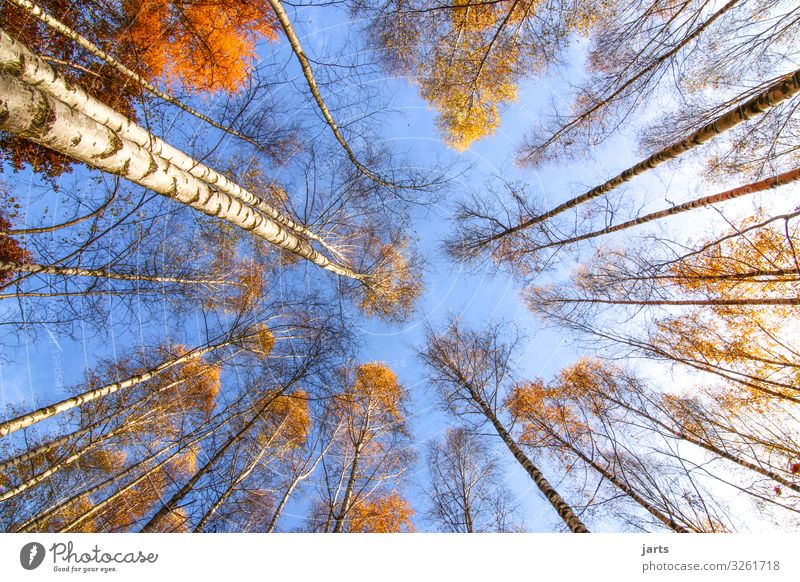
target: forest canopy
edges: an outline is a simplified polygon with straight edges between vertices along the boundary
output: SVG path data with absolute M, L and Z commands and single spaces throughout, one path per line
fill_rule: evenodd
M 294 4 L 277 0 L 0 0 L 0 532 L 316 532 L 320 533 L 499 532 L 794 532 L 800 527 L 800 71 L 800 7 L 791 0 L 351 0 Z

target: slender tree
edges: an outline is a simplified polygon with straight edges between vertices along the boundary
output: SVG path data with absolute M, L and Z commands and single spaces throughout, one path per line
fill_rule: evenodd
M 505 339 L 499 327 L 489 327 L 482 331 L 463 330 L 457 322 L 453 320 L 444 332 L 437 334 L 429 329 L 426 349 L 419 354 L 432 373 L 430 381 L 437 387 L 448 410 L 462 418 L 478 418 L 477 427 L 487 423 L 491 424 L 503 442 L 568 527 L 572 533 L 587 533 L 588 529 L 575 512 L 522 449 L 499 418 L 501 393 L 509 381 L 511 353 L 515 342 Z
M 338 533 L 360 531 L 386 525 L 377 515 L 389 512 L 393 518 L 389 521 L 399 529 L 403 524 L 410 524 L 411 509 L 397 491 L 401 477 L 410 462 L 410 453 L 406 448 L 408 437 L 405 425 L 405 391 L 392 370 L 384 363 L 372 362 L 353 368 L 344 368 L 340 373 L 341 391 L 332 394 L 331 406 L 343 424 L 328 455 L 323 457 L 321 465 L 322 472 L 318 498 L 314 505 L 309 525 L 311 530 Z
M 459 533 L 518 531 L 513 519 L 514 508 L 511 499 L 511 493 L 503 481 L 503 475 L 492 453 L 479 437 L 464 427 L 447 428 L 443 437 L 428 444 L 427 459 L 430 482 L 427 495 L 430 506 L 426 517 L 441 531 Z
M 536 210 L 533 216 L 525 216 L 514 224 L 507 225 L 494 218 L 481 217 L 480 213 L 472 213 L 477 219 L 477 224 L 465 223 L 459 225 L 459 234 L 449 245 L 452 254 L 456 259 L 472 258 L 498 244 L 501 240 L 546 222 L 569 210 L 606 194 L 636 177 L 697 147 L 734 127 L 779 105 L 800 92 L 800 71 L 795 71 L 777 79 L 755 95 L 733 106 L 691 133 L 662 148 L 609 180 L 544 212 Z M 502 261 L 504 250 L 502 246 L 493 253 Z

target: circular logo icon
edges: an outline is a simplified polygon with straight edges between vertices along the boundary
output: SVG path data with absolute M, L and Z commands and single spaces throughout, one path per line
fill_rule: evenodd
M 30 542 L 23 546 L 20 552 L 20 562 L 23 568 L 27 570 L 33 570 L 40 566 L 45 557 L 45 549 L 43 545 L 37 542 Z

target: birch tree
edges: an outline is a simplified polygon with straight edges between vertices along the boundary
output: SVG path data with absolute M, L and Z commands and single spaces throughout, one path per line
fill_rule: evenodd
M 51 531 L 64 527 L 74 518 L 92 508 L 92 494 L 101 491 L 112 480 L 122 481 L 148 463 L 147 459 L 124 466 L 132 455 L 135 459 L 137 449 L 158 448 L 160 442 L 180 442 L 184 435 L 209 423 L 220 387 L 220 370 L 217 366 L 194 362 L 184 366 L 170 378 L 163 377 L 140 388 L 137 394 L 80 408 L 78 429 L 6 461 L 4 465 L 10 467 L 2 496 L 17 504 L 17 496 L 24 493 L 26 497 L 18 502 L 25 508 L 43 504 L 43 510 L 14 527 L 19 530 L 30 529 Z M 147 498 L 158 497 L 163 486 L 155 486 L 156 477 L 171 478 L 165 471 L 190 467 L 191 451 L 187 446 L 177 451 L 173 447 L 172 454 L 149 472 L 150 480 L 139 487 L 140 499 L 130 507 L 147 508 Z M 105 503 L 117 516 L 94 510 L 95 518 L 84 523 L 83 527 L 91 531 L 126 527 L 121 505 Z M 90 489 L 77 496 L 73 495 L 76 486 L 83 487 L 88 483 Z M 113 373 L 115 367 L 122 370 L 127 366 L 121 363 L 104 372 Z M 98 521 L 102 517 L 107 525 Z
M 497 260 L 514 264 L 514 272 L 523 280 L 528 273 L 535 274 L 544 271 L 554 262 L 559 251 L 575 244 L 623 231 L 699 209 L 715 206 L 738 198 L 763 192 L 796 182 L 800 177 L 800 170 L 795 169 L 755 182 L 746 184 L 711 195 L 698 198 L 661 210 L 648 213 L 633 219 L 586 232 L 579 232 L 573 235 L 566 234 L 559 228 L 550 229 L 546 224 L 539 225 L 538 229 L 524 233 L 517 233 L 515 240 L 503 244 L 502 250 L 495 254 Z
M 577 408 L 624 432 L 632 427 L 662 436 L 666 441 L 682 441 L 703 450 L 704 461 L 692 461 L 684 446 L 661 451 L 667 457 L 685 456 L 682 463 L 695 466 L 694 472 L 712 477 L 749 495 L 761 506 L 765 498 L 777 513 L 790 509 L 787 518 L 793 510 L 797 486 L 792 467 L 796 440 L 792 410 L 773 405 L 756 406 L 739 396 L 733 386 L 693 386 L 667 391 L 616 365 L 590 358 L 585 358 L 561 372 L 559 380 L 581 385 L 583 392 L 572 391 L 567 397 Z M 782 497 L 774 494 L 775 487 L 785 492 Z
M 457 224 L 458 232 L 448 245 L 451 255 L 458 260 L 467 260 L 483 254 L 491 254 L 497 261 L 513 260 L 515 254 L 526 249 L 525 240 L 514 242 L 513 238 L 516 234 L 549 222 L 561 214 L 597 198 L 605 195 L 636 177 L 697 147 L 736 126 L 769 110 L 794 97 L 800 90 L 800 72 L 794 71 L 775 80 L 755 94 L 729 108 L 690 133 L 669 144 L 610 179 L 548 210 L 530 209 L 527 202 L 521 201 L 520 217 L 512 218 L 513 224 L 505 224 L 498 218 L 484 215 L 480 210 L 463 209 L 457 217 L 461 222 Z
M 5 129 L 22 133 L 40 143 L 54 147 L 101 170 L 123 176 L 144 187 L 193 207 L 209 215 L 218 217 L 261 238 L 338 275 L 353 279 L 362 285 L 368 303 L 375 303 L 377 297 L 387 305 L 397 304 L 407 309 L 403 302 L 414 296 L 415 288 L 407 286 L 398 295 L 394 281 L 405 279 L 404 262 L 381 260 L 377 273 L 359 273 L 330 259 L 310 244 L 308 237 L 318 241 L 320 237 L 301 227 L 258 198 L 224 180 L 219 175 L 179 153 L 169 158 L 162 157 L 164 148 L 143 147 L 140 143 L 152 140 L 144 129 L 123 123 L 120 129 L 112 129 L 94 119 L 108 114 L 109 118 L 120 120 L 107 110 L 102 116 L 96 112 L 90 117 L 67 107 L 53 96 L 27 84 L 35 75 L 23 67 L 21 80 L 8 76 L 9 92 L 17 94 L 8 104 L 12 106 L 7 121 L 13 120 L 14 126 Z M 62 80 L 47 87 L 67 99 L 67 93 L 76 93 L 80 109 L 89 110 L 100 105 L 80 91 L 70 92 Z M 33 128 L 36 123 L 28 106 L 24 106 L 25 94 L 56 120 L 45 128 Z M 10 53 L 17 47 L 8 39 Z M 223 184 L 213 187 L 203 180 Z M 165 147 L 167 151 L 175 153 L 174 148 Z M 169 159 L 175 159 L 179 165 L 174 165 Z
M 617 345 L 713 374 L 737 385 L 755 399 L 776 399 L 796 403 L 798 395 L 793 369 L 794 351 L 789 340 L 796 303 L 797 268 L 795 263 L 796 227 L 788 216 L 772 217 L 764 220 L 757 216 L 744 221 L 723 235 L 703 241 L 688 249 L 666 243 L 641 253 L 623 252 L 610 253 L 579 270 L 569 284 L 546 287 L 531 286 L 525 294 L 530 308 L 555 322 L 605 338 L 611 346 Z M 614 327 L 612 321 L 621 316 L 634 319 L 639 324 L 629 332 Z M 673 307 L 686 307 L 676 312 L 664 312 Z
M 464 427 L 447 428 L 442 438 L 438 438 L 428 445 L 427 460 L 430 482 L 427 492 L 430 507 L 426 515 L 439 531 L 459 533 L 519 531 L 514 518 L 515 510 L 510 491 L 504 482 L 504 476 L 491 451 L 479 437 Z
M 352 368 L 342 368 L 340 376 L 341 389 L 331 395 L 331 407 L 341 419 L 342 427 L 328 454 L 321 461 L 321 481 L 318 486 L 319 493 L 309 518 L 309 528 L 313 531 L 338 533 L 364 531 L 387 527 L 398 530 L 410 525 L 411 509 L 399 493 L 401 478 L 411 460 L 405 423 L 405 391 L 392 370 L 385 363 L 371 362 Z
M 419 86 L 421 96 L 438 111 L 437 125 L 447 144 L 459 151 L 465 150 L 476 140 L 494 133 L 500 123 L 502 110 L 517 99 L 518 84 L 524 78 L 541 72 L 558 58 L 570 32 L 587 32 L 605 8 L 605 4 L 574 1 L 550 3 L 522 0 L 504 0 L 489 3 L 464 0 L 450 4 L 424 2 L 354 2 L 356 13 L 370 16 L 368 32 L 391 70 L 407 76 Z
M 246 501 L 253 493 L 248 490 L 248 483 L 258 483 L 261 490 L 265 479 L 265 469 L 272 464 L 276 464 L 294 450 L 300 448 L 309 437 L 311 426 L 307 394 L 300 389 L 293 393 L 277 398 L 263 417 L 259 427 L 252 438 L 253 450 L 242 456 L 242 460 L 234 464 L 235 470 L 229 472 L 229 477 L 223 480 L 221 491 L 206 509 L 192 530 L 203 531 L 226 503 L 236 502 L 236 496 L 243 496 Z M 231 520 L 230 512 L 224 519 Z
M 632 504 L 637 505 L 661 526 L 677 533 L 701 532 L 706 530 L 704 523 L 685 519 L 687 512 L 681 507 L 680 498 L 669 493 L 673 491 L 700 490 L 696 484 L 677 477 L 675 471 L 662 464 L 657 468 L 646 468 L 652 462 L 646 453 L 645 440 L 638 435 L 626 435 L 619 423 L 609 423 L 607 418 L 597 421 L 598 409 L 581 398 L 591 375 L 586 373 L 587 360 L 582 360 L 560 372 L 556 380 L 549 384 L 539 381 L 521 382 L 512 390 L 505 404 L 521 425 L 520 442 L 534 450 L 548 452 L 573 474 L 578 473 L 580 465 L 600 479 L 591 503 L 601 505 L 621 494 Z M 647 479 L 646 476 L 657 471 L 662 473 L 663 482 Z M 600 493 L 603 481 L 610 483 L 614 490 Z M 639 528 L 647 529 L 642 523 Z
M 590 32 L 591 45 L 586 65 L 587 78 L 566 95 L 569 104 L 542 121 L 537 120 L 518 153 L 520 160 L 529 165 L 589 155 L 622 128 L 629 127 L 641 111 L 660 94 L 668 96 L 675 105 L 669 124 L 675 130 L 676 118 L 699 120 L 704 118 L 697 110 L 688 111 L 687 102 L 694 95 L 706 93 L 719 103 L 720 92 L 729 95 L 726 108 L 734 101 L 743 99 L 742 87 L 753 87 L 752 77 L 764 79 L 783 73 L 791 66 L 792 45 L 797 33 L 797 11 L 790 4 L 777 0 L 755 5 L 737 0 L 712 5 L 705 2 L 667 2 L 634 0 L 609 4 Z M 682 131 L 671 142 L 690 132 Z
M 486 424 L 490 424 L 511 453 L 528 475 L 572 533 L 585 533 L 589 531 L 574 510 L 551 484 L 538 467 L 525 453 L 500 419 L 502 391 L 508 388 L 511 371 L 510 360 L 515 340 L 504 335 L 499 327 L 493 326 L 477 331 L 462 329 L 457 321 L 452 321 L 443 332 L 436 333 L 429 329 L 426 349 L 419 354 L 431 373 L 429 381 L 439 390 L 443 403 L 449 411 L 464 420 L 470 420 L 472 425 L 479 429 Z
M 272 342 L 272 335 L 267 328 L 248 332 L 244 335 L 237 335 L 198 349 L 187 351 L 181 355 L 169 357 L 152 368 L 119 381 L 110 383 L 84 392 L 56 403 L 6 421 L 0 425 L 0 435 L 5 436 L 19 430 L 98 399 L 132 387 L 150 380 L 165 371 L 176 366 L 199 358 L 218 349 L 237 344 L 241 346 L 243 342 L 255 340 L 257 347 L 267 342 Z

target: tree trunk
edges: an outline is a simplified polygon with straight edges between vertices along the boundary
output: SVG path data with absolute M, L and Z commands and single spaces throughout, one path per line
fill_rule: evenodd
M 341 504 L 339 510 L 335 516 L 335 520 L 333 533 L 343 533 L 345 520 L 351 508 L 352 498 L 356 480 L 362 442 L 359 442 L 354 449 L 353 460 L 351 464 L 349 477 L 346 485 L 345 494 Z
M 671 49 L 665 53 L 653 59 L 651 63 L 626 80 L 609 95 L 575 117 L 565 125 L 560 128 L 543 143 L 534 149 L 541 151 L 551 145 L 564 133 L 588 118 L 596 111 L 607 106 L 628 88 L 645 75 L 670 59 L 704 32 L 710 25 L 740 2 L 742 0 L 731 0 L 718 10 Z M 530 159 L 531 156 L 526 156 L 523 160 Z
M 33 16 L 58 33 L 74 41 L 91 54 L 106 63 L 124 76 L 130 79 L 147 91 L 152 94 L 222 131 L 250 143 L 258 148 L 262 149 L 261 145 L 253 139 L 215 121 L 154 86 L 143 77 L 131 70 L 83 36 L 52 16 L 44 12 L 42 8 L 28 0 L 9 0 L 20 8 L 27 10 Z
M 498 434 L 509 450 L 553 507 L 554 507 L 572 533 L 590 533 L 585 525 L 534 464 L 525 454 L 511 436 L 485 401 L 466 383 L 465 385 L 468 389 L 474 402 L 478 405 L 486 418 L 491 422 Z
M 662 428 L 670 435 L 680 440 L 684 440 L 718 456 L 773 480 L 782 485 L 796 492 L 800 492 L 800 484 L 794 483 L 782 477 L 778 474 L 734 455 L 704 440 L 681 429 L 677 429 L 654 417 L 649 413 L 605 394 L 606 399 L 643 418 Z
M 206 373 L 202 370 L 189 377 L 172 382 L 147 395 L 126 407 L 111 414 L 85 427 L 67 434 L 36 447 L 28 449 L 24 452 L 0 463 L 0 471 L 4 471 L 25 461 L 54 450 L 74 438 L 77 439 L 86 433 L 102 426 L 114 419 L 124 414 L 129 415 L 139 409 L 154 396 Z
M 302 479 L 302 475 L 297 475 L 293 479 L 281 498 L 266 529 L 266 533 L 273 533 L 277 525 L 278 520 L 284 508 L 297 485 Z M 309 473 L 303 475 L 311 475 Z
M 239 337 L 188 352 L 182 356 L 164 362 L 147 372 L 130 377 L 125 380 L 106 385 L 97 389 L 88 391 L 55 404 L 44 407 L 32 412 L 4 422 L 0 424 L 0 436 L 5 436 L 16 431 L 96 399 L 136 385 L 151 379 L 165 370 L 175 366 L 198 358 L 213 351 L 232 344 L 243 338 Z
M 78 525 L 99 512 L 121 495 L 130 490 L 149 477 L 153 473 L 180 453 L 210 435 L 224 424 L 244 413 L 239 411 L 219 421 L 210 429 L 194 437 L 187 435 L 190 440 L 181 444 L 179 449 L 135 479 L 115 492 L 114 494 L 92 506 L 89 510 L 69 523 L 62 526 L 59 532 L 64 532 Z M 15 528 L 15 531 L 37 531 L 36 528 L 59 510 L 73 503 L 83 497 L 88 497 L 101 490 L 107 486 L 131 474 L 151 460 L 180 444 L 176 442 L 163 447 L 157 452 L 138 462 L 119 473 L 57 504 Z
M 233 285 L 237 284 L 230 281 L 220 280 L 167 277 L 115 272 L 101 269 L 86 269 L 70 267 L 50 266 L 28 263 L 18 263 L 6 261 L 0 261 L 0 271 L 10 271 L 67 276 L 74 276 L 99 278 L 139 282 L 172 283 L 190 285 Z
M 767 297 L 757 298 L 717 299 L 673 300 L 630 300 L 593 298 L 573 298 L 562 297 L 553 299 L 547 299 L 546 302 L 553 303 L 573 304 L 578 303 L 647 306 L 734 306 L 795 305 L 800 305 L 800 297 L 783 297 L 771 298 Z M 535 303 L 536 298 L 530 297 L 530 301 Z
M 361 164 L 340 131 L 332 115 L 320 93 L 309 61 L 304 52 L 287 14 L 284 9 L 280 0 L 268 0 L 274 11 L 292 49 L 299 62 L 308 86 L 326 122 L 331 129 L 336 139 L 344 150 L 351 163 L 365 176 L 376 183 L 390 187 L 394 185 L 377 176 Z
M 266 530 L 266 534 L 274 532 L 279 518 L 286 504 L 297 485 L 312 475 L 318 465 L 333 443 L 333 436 L 328 443 L 323 448 L 320 453 L 314 461 L 310 468 L 303 472 L 296 474 L 289 485 L 277 506 Z M 303 464 L 304 470 L 313 456 L 313 453 Z
M 586 322 L 578 322 L 565 316 L 552 313 L 545 312 L 544 315 L 574 330 L 631 347 L 652 357 L 679 363 L 692 368 L 716 375 L 725 380 L 733 382 L 776 398 L 800 404 L 800 397 L 796 397 L 767 388 L 765 385 L 794 390 L 798 389 L 763 378 L 759 378 L 711 364 L 707 361 L 693 360 L 671 353 L 651 343 L 635 338 L 617 334 L 594 328 Z M 532 308 L 536 309 L 533 303 Z
M 123 138 L 116 132 L 73 109 L 51 96 L 5 72 L 0 75 L 0 129 L 20 136 L 101 170 L 127 179 L 143 187 L 230 223 L 336 274 L 364 282 L 367 277 L 332 262 L 289 229 L 284 227 L 254 207 L 216 189 L 138 144 Z
M 261 451 L 239 475 L 234 480 L 225 491 L 212 505 L 206 512 L 195 527 L 193 532 L 202 532 L 205 526 L 215 514 L 216 512 L 235 490 L 237 486 L 249 476 L 256 468 L 267 451 L 265 446 Z
M 614 282 L 672 281 L 744 281 L 753 280 L 757 283 L 786 282 L 798 282 L 796 267 L 765 270 L 755 270 L 737 273 L 703 274 L 683 274 L 679 275 L 671 274 L 636 275 L 625 274 L 624 276 L 614 276 Z
M 99 445 L 107 440 L 124 433 L 129 429 L 128 425 L 123 424 L 103 435 L 95 441 L 85 445 L 62 460 L 57 462 L 38 474 L 34 475 L 26 481 L 4 492 L 0 493 L 0 502 L 5 501 L 37 485 L 49 477 L 63 468 L 79 460 L 86 454 L 92 451 Z
M 5 31 L 0 30 L 0 68 L 14 67 L 15 72 L 23 82 L 37 87 L 63 103 L 80 112 L 134 143 L 212 186 L 216 189 L 257 208 L 282 225 L 302 235 L 315 240 L 328 248 L 323 240 L 304 226 L 285 216 L 258 196 L 249 192 L 223 175 L 195 160 L 182 151 L 168 144 L 110 107 L 94 98 L 77 85 L 68 81 L 45 61 L 29 49 L 9 36 Z
M 268 533 L 273 533 L 277 525 L 278 520 L 285 506 L 296 487 L 300 482 L 310 477 L 322 457 L 321 454 L 309 470 L 295 476 L 289 485 L 277 506 L 265 532 Z
M 248 465 L 233 481 L 223 494 L 217 499 L 203 516 L 194 529 L 194 532 L 201 532 L 206 524 L 213 516 L 226 499 L 234 492 L 237 486 L 241 483 L 254 471 L 272 443 L 283 427 L 288 419 L 288 414 L 281 423 L 274 431 L 267 443 L 261 445 L 261 450 Z
M 38 532 L 38 528 L 50 517 L 54 515 L 61 509 L 83 498 L 87 498 L 111 484 L 126 477 L 151 460 L 174 445 L 162 448 L 156 453 L 129 467 L 121 472 L 59 503 L 16 528 L 17 533 L 29 531 Z M 176 451 L 149 469 L 138 478 L 114 492 L 111 496 L 95 504 L 87 511 L 61 527 L 58 531 L 64 533 L 100 512 L 117 498 L 146 479 L 162 466 L 177 456 L 180 451 Z
M 130 430 L 132 426 L 147 421 L 147 416 L 158 413 L 156 408 L 150 408 L 142 417 L 136 418 L 131 422 L 130 415 L 136 412 L 154 396 L 176 387 L 192 380 L 205 372 L 201 371 L 190 377 L 180 379 L 149 393 L 145 397 L 83 429 L 74 432 L 35 448 L 0 464 L 0 471 L 9 466 L 14 466 L 26 460 L 53 450 L 71 438 L 79 437 L 84 433 L 107 423 L 111 420 L 126 413 L 129 417 L 114 429 L 100 436 L 95 440 L 80 447 L 76 452 L 40 473 L 35 475 L 25 482 L 5 492 L 0 494 L 0 501 L 6 500 L 38 484 L 59 470 L 73 463 L 105 441 Z
M 796 169 L 756 182 L 713 195 L 701 198 L 660 211 L 653 213 L 616 225 L 600 230 L 585 234 L 536 246 L 529 250 L 532 252 L 558 246 L 559 247 L 619 231 L 695 209 L 730 200 L 746 195 L 761 192 L 800 180 L 800 167 Z
M 692 533 L 687 528 L 679 524 L 671 517 L 666 515 L 652 505 L 642 497 L 624 481 L 616 476 L 616 474 L 591 459 L 579 449 L 568 442 L 559 435 L 544 427 L 547 432 L 555 438 L 576 455 L 625 494 L 632 499 L 648 512 L 655 517 L 665 525 L 677 533 Z
M 474 533 L 474 529 L 469 499 L 466 491 L 464 488 L 463 492 L 463 496 L 462 500 L 464 508 L 465 528 L 467 533 Z
M 29 448 L 22 453 L 14 457 L 8 459 L 0 463 L 0 472 L 5 471 L 37 456 L 54 450 L 63 445 L 73 438 L 78 439 L 83 435 L 91 431 L 104 425 L 111 418 L 104 418 L 100 420 L 74 432 L 66 434 L 60 437 L 33 448 Z M 117 412 L 114 416 L 121 414 Z
M 796 492 L 800 493 L 800 484 L 794 483 L 767 469 L 731 454 L 724 450 L 710 443 L 704 441 L 694 436 L 681 431 L 672 432 L 675 436 L 715 454 L 740 466 L 746 468 L 764 476 Z
M 215 453 L 203 467 L 198 470 L 179 490 L 174 493 L 170 499 L 166 502 L 161 507 L 142 528 L 140 531 L 144 533 L 149 533 L 154 531 L 157 526 L 159 521 L 175 510 L 179 502 L 192 490 L 194 486 L 204 475 L 210 471 L 219 459 L 236 443 L 260 420 L 262 415 L 269 407 L 276 396 L 272 396 L 263 404 L 249 421 L 219 449 Z
M 756 96 L 726 112 L 694 132 L 681 141 L 666 147 L 602 184 L 540 215 L 533 217 L 486 238 L 481 244 L 484 245 L 503 237 L 538 224 L 579 205 L 605 194 L 653 168 L 699 146 L 734 127 L 758 115 L 775 107 L 800 92 L 800 69 L 780 78 Z

